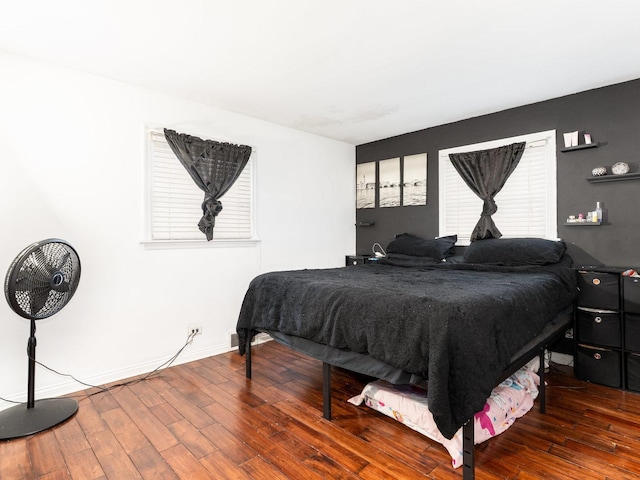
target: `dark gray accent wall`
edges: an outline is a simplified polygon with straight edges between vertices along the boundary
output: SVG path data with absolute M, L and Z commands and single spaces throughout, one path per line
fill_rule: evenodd
M 610 166 L 619 161 L 629 162 L 632 172 L 639 172 L 640 154 L 640 79 L 631 81 L 422 130 L 361 145 L 356 147 L 356 162 L 361 163 L 426 152 L 428 157 L 428 198 L 426 206 L 394 207 L 356 210 L 357 222 L 375 222 L 374 226 L 357 226 L 356 253 L 370 254 L 372 243 L 377 242 L 385 247 L 397 233 L 409 232 L 429 237 L 438 236 L 438 151 L 442 149 L 547 130 L 556 129 L 557 158 L 558 236 L 565 240 L 576 263 L 640 268 L 640 179 L 602 183 L 591 183 L 586 180 L 595 166 Z M 600 226 L 563 226 L 568 215 L 594 210 L 598 201 L 603 203 L 608 215 L 608 224 Z M 589 132 L 600 147 L 569 152 L 560 152 L 564 146 L 563 133 L 577 130 Z

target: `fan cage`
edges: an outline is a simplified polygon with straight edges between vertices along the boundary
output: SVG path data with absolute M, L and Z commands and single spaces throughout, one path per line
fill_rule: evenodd
M 72 297 L 78 285 L 80 274 L 80 262 L 77 253 L 67 242 L 57 239 L 49 239 L 31 245 L 18 255 L 9 269 L 5 282 L 5 292 L 7 300 L 14 311 L 22 317 L 30 319 L 42 319 L 52 316 L 63 308 Z

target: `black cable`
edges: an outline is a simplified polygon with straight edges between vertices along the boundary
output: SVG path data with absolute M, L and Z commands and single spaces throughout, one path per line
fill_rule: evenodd
M 121 383 L 115 384 L 108 387 L 96 386 L 91 386 L 100 390 L 92 393 L 86 396 L 90 397 L 97 394 L 107 392 L 115 388 L 122 387 L 142 382 L 157 374 L 162 370 L 169 367 L 178 357 L 182 352 L 191 342 L 197 333 L 193 332 L 189 334 L 184 345 L 169 359 L 144 376 L 140 378 Z
M 144 381 L 156 374 L 163 369 L 168 368 L 178 357 L 188 345 L 190 345 L 197 332 L 190 332 L 184 345 L 171 357 L 166 361 L 144 376 L 143 377 L 112 385 L 108 387 L 93 385 L 82 381 L 78 379 L 71 374 L 63 373 L 59 372 L 52 368 L 45 365 L 37 360 L 33 359 L 36 364 L 57 375 L 67 377 L 87 387 L 100 389 L 98 391 L 90 394 L 82 398 L 87 398 L 97 394 L 106 392 L 118 387 L 126 386 Z M 0 397 L 0 400 L 10 403 L 20 404 L 25 402 L 10 400 Z
M 6 399 L 2 397 L 0 397 L 0 400 L 6 402 L 11 403 L 18 404 L 25 403 L 23 402 L 12 400 Z

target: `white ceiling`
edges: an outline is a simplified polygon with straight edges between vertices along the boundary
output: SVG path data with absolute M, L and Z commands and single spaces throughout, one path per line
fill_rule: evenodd
M 640 43 L 640 2 L 634 0 L 306 0 L 0 0 L 0 50 L 18 54 L 152 89 L 353 144 L 362 143 L 640 77 L 638 50 Z

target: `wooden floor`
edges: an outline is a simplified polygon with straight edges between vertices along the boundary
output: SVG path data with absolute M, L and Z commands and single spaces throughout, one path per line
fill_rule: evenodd
M 461 479 L 461 469 L 452 469 L 446 449 L 392 420 L 365 407 L 354 407 L 345 400 L 361 391 L 366 379 L 334 368 L 333 422 L 324 421 L 321 412 L 322 364 L 270 341 L 253 349 L 253 381 L 244 379 L 244 358 L 233 352 L 169 368 L 156 377 L 140 383 L 91 396 L 83 391 L 78 414 L 63 425 L 31 437 L 0 443 L 0 479 L 118 479 L 305 479 L 333 478 L 400 479 L 408 478 Z M 537 406 L 502 435 L 476 447 L 476 479 L 640 479 L 640 395 L 579 382 L 566 373 L 553 368 L 548 377 L 548 414 L 539 414 Z

